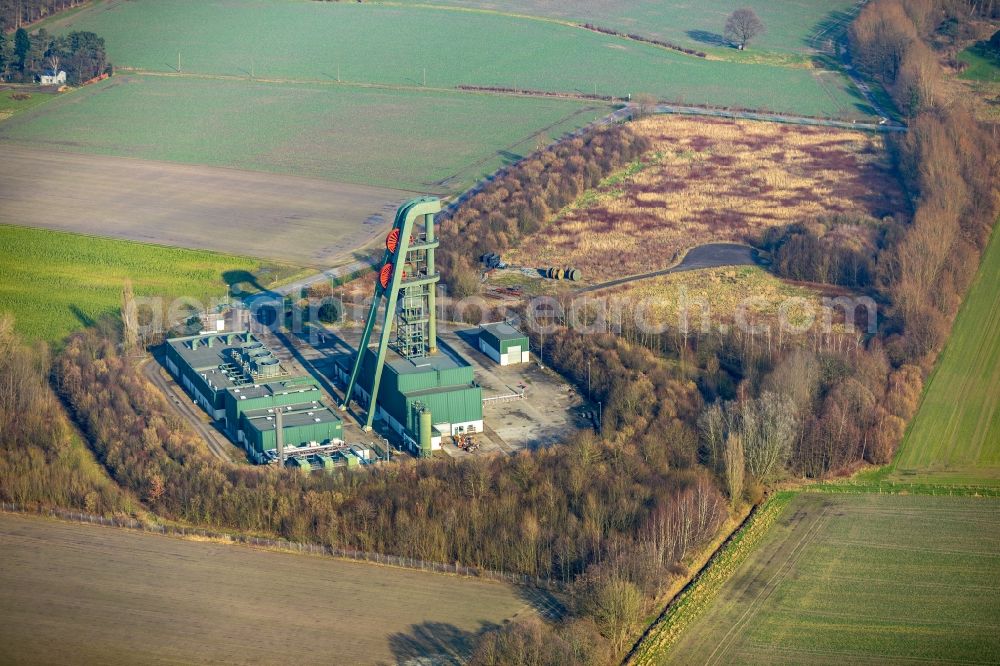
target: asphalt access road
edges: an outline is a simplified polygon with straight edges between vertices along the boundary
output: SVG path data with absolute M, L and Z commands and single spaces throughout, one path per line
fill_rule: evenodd
M 712 243 L 693 248 L 687 253 L 680 263 L 672 267 L 648 273 L 624 277 L 590 286 L 580 290 L 580 293 L 596 292 L 629 283 L 669 274 L 699 269 L 739 265 L 760 265 L 756 250 L 748 246 L 734 243 Z

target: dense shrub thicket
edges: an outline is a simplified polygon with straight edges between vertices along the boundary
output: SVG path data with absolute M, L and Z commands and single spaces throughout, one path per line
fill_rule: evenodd
M 43 505 L 64 507 L 100 513 L 130 512 L 133 508 L 128 498 L 107 476 L 103 469 L 93 463 L 85 446 L 77 437 L 47 381 L 49 358 L 45 348 L 30 348 L 20 343 L 13 329 L 13 319 L 6 314 L 0 318 L 0 499 L 22 505 Z

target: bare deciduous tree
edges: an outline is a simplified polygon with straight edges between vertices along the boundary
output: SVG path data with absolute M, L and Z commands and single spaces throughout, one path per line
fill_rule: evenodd
M 121 314 L 123 330 L 123 347 L 126 353 L 134 351 L 138 345 L 139 340 L 138 327 L 138 313 L 131 281 L 127 279 L 123 285 Z
M 728 18 L 725 25 L 724 36 L 741 50 L 747 46 L 749 41 L 764 31 L 764 25 L 751 8 L 742 8 L 734 11 Z
M 796 424 L 795 407 L 790 399 L 772 392 L 764 391 L 758 399 L 745 401 L 740 411 L 740 431 L 742 435 L 748 471 L 755 481 L 766 482 L 772 479 L 774 475 L 781 471 L 790 456 L 792 443 L 796 435 Z
M 639 119 L 652 113 L 657 102 L 656 97 L 649 93 L 638 93 L 632 96 L 631 100 L 634 106 L 633 118 Z

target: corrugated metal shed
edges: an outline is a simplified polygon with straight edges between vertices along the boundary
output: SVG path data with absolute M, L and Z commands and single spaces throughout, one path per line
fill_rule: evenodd
M 506 322 L 500 322 L 480 326 L 480 339 L 501 354 L 506 354 L 511 347 L 518 347 L 522 350 L 528 350 L 528 336 Z

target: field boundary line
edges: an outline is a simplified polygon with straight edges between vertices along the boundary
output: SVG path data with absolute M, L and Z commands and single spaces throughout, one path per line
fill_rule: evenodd
M 623 660 L 624 665 L 642 665 L 658 663 L 657 657 L 668 651 L 676 642 L 686 627 L 699 616 L 716 597 L 722 585 L 730 579 L 733 571 L 749 557 L 798 491 L 783 491 L 770 496 L 763 504 L 757 505 L 737 528 L 729 535 L 679 593 L 670 600 L 656 619 L 646 629 Z
M 902 655 L 889 655 L 855 652 L 844 650 L 824 650 L 816 648 L 796 648 L 777 646 L 770 643 L 765 646 L 770 650 L 775 650 L 783 652 L 822 655 L 833 655 L 853 657 L 872 657 L 878 660 L 883 661 L 934 663 L 965 664 L 970 665 L 987 664 L 994 663 L 987 661 L 959 660 L 939 657 L 906 656 Z
M 457 562 L 450 564 L 420 560 L 421 559 L 309 543 L 231 533 L 207 528 L 158 523 L 132 518 L 107 517 L 82 511 L 44 506 L 29 506 L 4 501 L 0 503 L 0 513 L 32 515 L 73 522 L 188 539 L 205 539 L 226 545 L 255 547 L 275 552 L 304 554 L 390 567 L 514 585 L 552 592 L 562 592 L 566 587 L 558 580 L 462 565 Z M 545 609 L 554 614 L 558 609 L 550 606 Z

